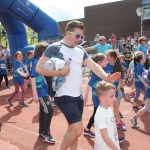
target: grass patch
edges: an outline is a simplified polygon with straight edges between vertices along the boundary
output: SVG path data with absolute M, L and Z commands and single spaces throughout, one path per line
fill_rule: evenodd
M 27 31 L 27 35 L 28 45 L 36 45 L 38 42 L 38 34 L 36 31 L 35 33 L 34 30 L 27 26 L 26 25 Z M 4 45 L 5 47 L 6 43 L 6 38 L 3 36 L 2 35 L 1 31 L 3 31 L 1 30 L 5 28 L 1 25 L 0 26 L 0 44 Z M 34 32 L 34 33 L 36 37 L 37 38 L 35 38 L 33 43 L 31 43 L 31 36 L 30 38 L 31 33 L 33 33 Z M 8 43 L 8 48 L 9 46 L 9 41 Z

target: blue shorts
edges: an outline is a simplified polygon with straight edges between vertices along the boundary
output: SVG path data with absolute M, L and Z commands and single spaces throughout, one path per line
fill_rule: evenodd
M 82 96 L 76 97 L 66 96 L 62 96 L 60 97 L 55 97 L 55 100 L 57 105 L 64 115 L 69 125 L 80 121 L 82 120 L 83 106 L 83 98 Z

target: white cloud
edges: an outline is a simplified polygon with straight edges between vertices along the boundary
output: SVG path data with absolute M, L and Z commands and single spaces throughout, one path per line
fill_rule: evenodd
M 84 8 L 85 6 L 89 6 L 99 4 L 111 2 L 117 1 L 121 1 L 119 0 L 105 0 L 105 2 L 104 2 L 101 0 L 50 0 L 30 0 L 39 7 L 45 12 L 48 14 L 57 21 L 71 20 L 72 19 L 84 18 Z

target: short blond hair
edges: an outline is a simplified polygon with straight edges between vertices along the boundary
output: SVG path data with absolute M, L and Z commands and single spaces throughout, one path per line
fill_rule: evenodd
M 105 93 L 112 89 L 116 90 L 114 89 L 116 89 L 114 85 L 111 83 L 107 82 L 103 80 L 103 81 L 98 82 L 97 85 L 96 89 L 96 93 L 98 97 L 102 95 L 107 94 Z

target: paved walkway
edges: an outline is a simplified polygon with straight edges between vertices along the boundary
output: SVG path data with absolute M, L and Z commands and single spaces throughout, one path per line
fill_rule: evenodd
M 11 89 L 6 89 L 4 83 L 2 83 L 2 87 L 0 89 L 0 120 L 2 124 L 1 128 L 0 137 L 0 150 L 5 150 L 3 149 L 10 150 L 57 150 L 59 147 L 62 140 L 64 134 L 67 128 L 67 124 L 64 117 L 58 108 L 59 107 L 54 107 L 54 115 L 52 121 L 51 128 L 51 132 L 56 141 L 55 145 L 44 142 L 42 138 L 38 137 L 38 117 L 39 105 L 32 101 L 32 93 L 31 88 L 28 88 L 26 94 L 27 99 L 26 102 L 30 106 L 27 108 L 23 108 L 18 105 L 19 101 L 18 102 L 19 94 L 14 98 L 13 102 L 14 106 L 10 108 L 4 99 L 8 98 L 14 89 L 12 82 L 12 77 L 13 76 L 9 75 L 9 79 L 11 87 Z M 127 131 L 123 132 L 118 130 L 120 136 L 125 136 L 125 141 L 120 144 L 122 150 L 150 150 L 149 146 L 150 136 L 150 113 L 146 113 L 138 120 L 140 127 L 139 129 L 132 128 L 130 121 L 130 119 L 135 113 L 131 108 L 133 99 L 131 99 L 131 102 L 127 102 L 123 97 L 122 99 L 120 110 L 124 116 L 122 122 L 127 126 Z M 78 150 L 92 150 L 94 145 L 94 139 L 87 136 L 81 135 L 79 139 Z M 86 126 L 91 115 L 93 111 L 93 107 L 91 99 L 91 94 L 90 92 L 87 105 L 84 108 L 83 118 L 83 122 L 84 126 Z M 88 79 L 84 76 L 82 89 L 84 94 Z M 125 89 L 126 91 L 130 91 L 129 84 Z M 140 102 L 142 98 L 142 94 L 140 95 Z

